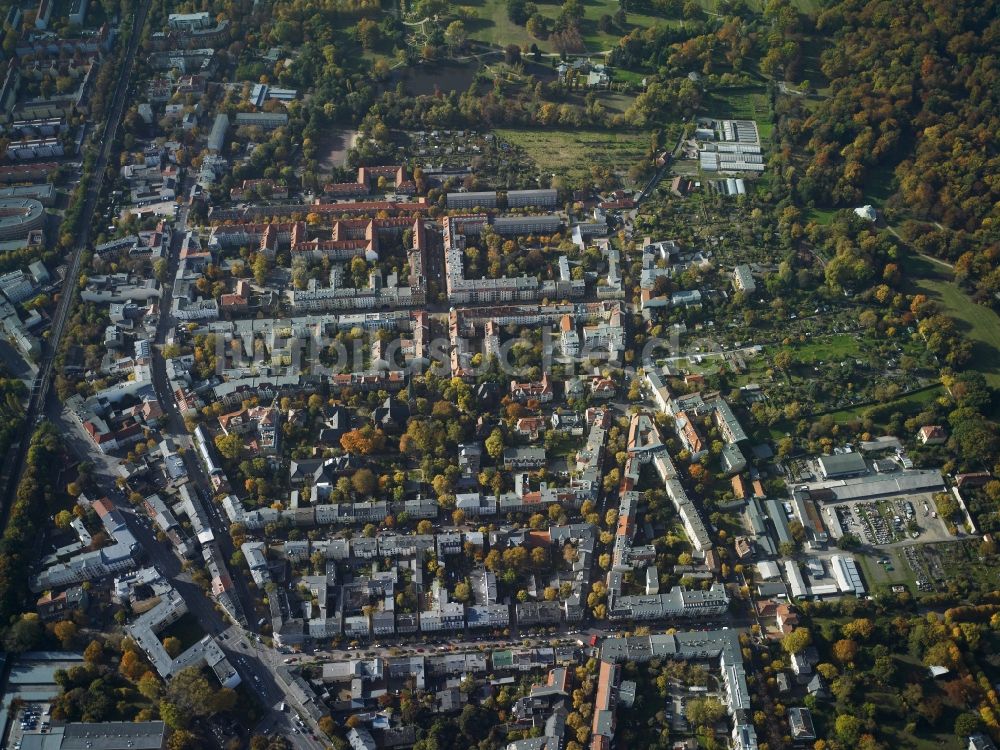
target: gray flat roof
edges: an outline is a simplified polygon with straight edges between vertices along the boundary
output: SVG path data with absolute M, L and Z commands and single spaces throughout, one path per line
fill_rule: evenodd
M 65 726 L 60 750 L 91 750 L 98 747 L 102 750 L 157 750 L 162 747 L 165 738 L 166 724 L 160 720 L 149 722 L 126 722 L 72 723 Z
M 933 491 L 944 487 L 944 481 L 939 469 L 894 472 L 890 474 L 877 474 L 854 478 L 814 483 L 808 485 L 810 490 L 829 490 L 834 496 L 836 502 L 880 496 L 906 495 Z
M 827 456 L 820 456 L 819 462 L 823 470 L 827 476 L 834 476 L 851 473 L 858 473 L 867 471 L 867 466 L 863 456 L 859 453 L 847 453 Z

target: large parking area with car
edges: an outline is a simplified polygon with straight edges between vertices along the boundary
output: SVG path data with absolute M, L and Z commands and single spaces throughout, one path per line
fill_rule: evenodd
M 20 750 L 25 733 L 48 733 L 50 726 L 50 705 L 46 703 L 24 703 L 12 711 L 13 715 L 6 741 L 3 747 L 13 750 Z
M 943 520 L 936 513 L 932 496 L 928 492 L 904 496 L 861 500 L 830 505 L 827 512 L 835 514 L 843 532 L 853 534 L 865 545 L 882 547 L 954 540 Z

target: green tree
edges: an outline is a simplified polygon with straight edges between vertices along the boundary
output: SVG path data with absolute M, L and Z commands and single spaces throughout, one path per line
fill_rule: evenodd
M 773 362 L 776 367 L 783 372 L 787 372 L 790 368 L 793 362 L 793 354 L 787 349 L 781 349 L 774 355 Z
M 152 702 L 158 701 L 162 695 L 162 686 L 160 681 L 152 671 L 148 671 L 139 679 L 138 686 L 139 693 Z
M 504 441 L 502 432 L 497 427 L 486 440 L 485 445 L 487 452 L 495 461 L 499 461 L 503 455 L 504 449 Z
M 693 726 L 705 728 L 713 726 L 725 716 L 726 708 L 716 697 L 709 697 L 692 699 L 688 701 L 686 715 L 688 720 Z
M 86 663 L 94 665 L 102 663 L 104 659 L 104 652 L 102 644 L 96 639 L 89 643 L 84 652 L 84 659 Z
M 970 712 L 964 712 L 957 717 L 954 726 L 954 731 L 957 736 L 962 738 L 966 738 L 981 731 L 983 727 L 982 720 L 978 714 Z
M 201 746 L 199 738 L 192 732 L 186 729 L 180 729 L 173 732 L 169 738 L 167 744 L 168 750 L 193 750 Z
M 168 280 L 168 264 L 166 258 L 159 258 L 153 262 L 153 272 L 157 281 L 161 283 L 166 283 Z
M 170 657 L 175 658 L 180 655 L 183 649 L 181 641 L 177 638 L 173 636 L 168 636 L 162 640 L 162 644 L 166 652 Z
M 363 468 L 355 472 L 351 479 L 351 483 L 354 490 L 357 494 L 363 497 L 371 496 L 377 485 L 375 476 L 371 469 Z
M 255 281 L 259 285 L 264 285 L 270 270 L 270 261 L 265 253 L 260 252 L 255 255 L 252 265 L 252 269 Z
M 857 743 L 860 736 L 863 725 L 859 718 L 850 714 L 840 714 L 835 721 L 835 732 L 837 739 L 841 742 L 844 747 L 852 747 Z
M 544 16 L 536 12 L 530 16 L 526 24 L 526 28 L 529 34 L 536 39 L 540 39 L 544 37 L 546 33 L 546 21 Z
M 238 697 L 235 691 L 229 688 L 224 687 L 215 692 L 212 698 L 210 709 L 212 714 L 230 712 L 236 708 Z
M 40 642 L 44 631 L 41 621 L 36 613 L 28 613 L 21 616 L 8 630 L 4 637 L 4 645 L 7 651 L 15 653 L 22 653 L 36 648 Z
M 205 716 L 212 713 L 214 695 L 218 692 L 209 682 L 199 669 L 195 667 L 187 667 L 176 674 L 167 685 L 166 691 L 165 702 L 177 707 L 182 714 L 189 717 L 196 716 Z
M 469 584 L 463 581 L 456 584 L 453 595 L 454 599 L 459 602 L 465 603 L 469 601 L 471 596 L 471 588 Z
M 781 641 L 782 648 L 789 654 L 795 654 L 799 653 L 813 643 L 811 633 L 807 628 L 799 627 L 794 629 L 783 637 Z
M 53 627 L 53 634 L 59 639 L 63 649 L 68 650 L 72 648 L 78 634 L 78 628 L 74 622 L 67 620 L 56 623 Z
M 379 26 L 374 20 L 363 18 L 359 20 L 356 28 L 358 40 L 366 50 L 371 50 L 378 44 L 379 36 Z
M 445 40 L 449 47 L 456 49 L 461 49 L 465 45 L 467 38 L 467 33 L 466 28 L 463 22 L 458 19 L 449 24 L 444 33 Z
M 177 705 L 166 700 L 160 700 L 159 707 L 160 718 L 173 730 L 180 730 L 186 727 L 191 715 L 186 713 Z
M 243 441 L 238 435 L 233 433 L 226 435 L 218 435 L 215 439 L 215 445 L 221 455 L 225 458 L 231 460 L 236 460 L 241 456 L 243 449 Z

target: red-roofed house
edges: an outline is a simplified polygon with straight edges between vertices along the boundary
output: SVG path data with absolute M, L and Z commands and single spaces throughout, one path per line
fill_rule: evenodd
M 592 748 L 607 748 L 614 735 L 616 727 L 616 714 L 617 694 L 620 678 L 620 666 L 603 660 L 600 665 L 594 709 L 592 727 Z M 598 738 L 602 738 L 603 742 L 597 742 Z
M 547 421 L 544 417 L 524 417 L 517 420 L 515 430 L 518 434 L 527 437 L 532 440 L 536 440 L 545 429 Z
M 112 413 L 105 418 L 94 413 L 82 421 L 82 425 L 97 448 L 103 453 L 107 453 L 126 447 L 144 438 L 143 424 L 135 415 L 136 410 L 128 410 L 134 413 Z
M 744 499 L 747 494 L 747 486 L 745 481 L 741 475 L 737 474 L 732 477 L 731 481 L 734 497 L 738 499 Z
M 518 383 L 515 381 L 511 381 L 510 388 L 511 395 L 514 400 L 523 403 L 532 400 L 538 401 L 540 403 L 547 403 L 553 400 L 553 390 L 547 373 L 543 373 L 541 381 L 533 382 Z
M 707 445 L 699 432 L 691 414 L 687 412 L 681 412 L 677 417 L 675 421 L 678 435 L 682 443 L 691 455 L 692 460 L 696 460 L 707 451 Z
M 943 444 L 947 439 L 947 432 L 942 426 L 934 425 L 926 425 L 921 427 L 918 433 L 918 438 L 923 445 L 934 445 Z
M 593 397 L 604 399 L 612 398 L 615 394 L 616 390 L 616 385 L 613 379 L 601 377 L 594 377 L 591 381 L 591 393 Z
M 777 606 L 775 612 L 777 627 L 784 633 L 789 633 L 800 624 L 798 614 L 794 611 L 786 604 L 782 603 Z

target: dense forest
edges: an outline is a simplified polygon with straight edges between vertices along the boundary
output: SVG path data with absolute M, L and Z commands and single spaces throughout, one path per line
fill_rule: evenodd
M 959 278 L 979 300 L 999 304 L 995 295 L 1000 289 L 998 215 L 1000 157 L 998 130 L 1000 123 L 1000 66 L 995 51 L 1000 40 L 998 3 L 963 0 L 953 3 L 846 0 L 832 5 L 815 19 L 817 31 L 830 39 L 820 61 L 822 73 L 830 80 L 829 95 L 812 108 L 803 98 L 783 97 L 777 103 L 779 146 L 778 160 L 787 181 L 803 204 L 850 206 L 864 202 L 866 190 L 883 180 L 893 182 L 895 191 L 884 206 L 890 223 L 903 222 L 903 236 L 919 250 L 955 262 Z

